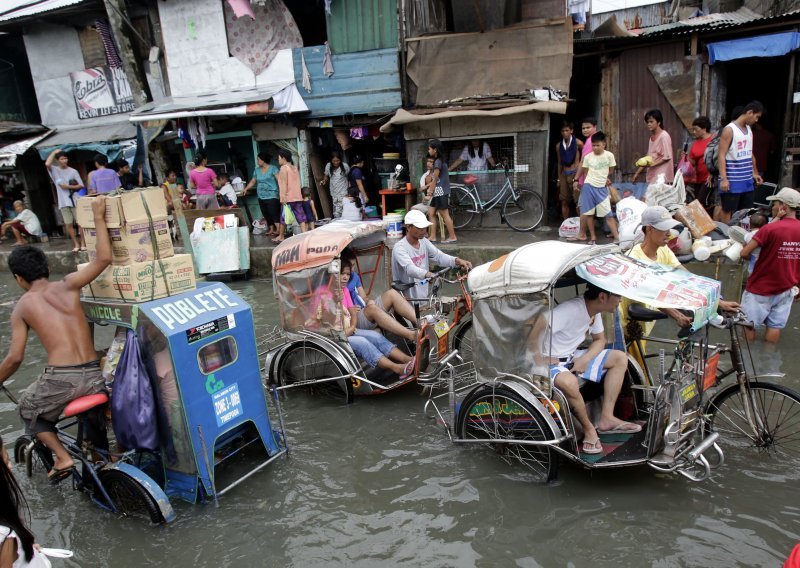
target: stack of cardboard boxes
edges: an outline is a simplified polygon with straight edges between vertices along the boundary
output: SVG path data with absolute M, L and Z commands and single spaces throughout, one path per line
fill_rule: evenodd
M 194 289 L 196 284 L 194 266 L 191 254 L 175 254 L 168 226 L 166 206 L 162 190 L 155 187 L 125 192 L 119 195 L 107 197 L 105 219 L 112 246 L 112 264 L 96 279 L 83 290 L 84 296 L 99 299 L 111 299 L 134 302 L 145 302 Z M 78 200 L 76 211 L 77 221 L 81 228 L 91 260 L 96 253 L 97 235 L 91 205 L 93 197 L 86 197 Z

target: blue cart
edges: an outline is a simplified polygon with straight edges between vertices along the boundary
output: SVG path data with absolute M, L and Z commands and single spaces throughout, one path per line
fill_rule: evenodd
M 110 300 L 82 299 L 84 311 L 91 322 L 102 325 L 117 325 L 118 331 L 133 330 L 140 345 L 144 361 L 149 370 L 159 409 L 163 443 L 155 459 L 139 469 L 127 462 L 127 474 L 137 479 L 157 502 L 165 505 L 162 511 L 164 521 L 174 517 L 167 499 L 176 496 L 193 503 L 217 498 L 260 470 L 286 452 L 285 443 L 270 424 L 267 402 L 259 368 L 252 310 L 244 300 L 222 283 L 202 282 L 195 290 L 146 303 L 132 304 Z M 119 467 L 109 462 L 108 468 Z

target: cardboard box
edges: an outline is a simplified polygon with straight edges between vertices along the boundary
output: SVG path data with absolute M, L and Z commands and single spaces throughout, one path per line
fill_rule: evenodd
M 160 218 L 151 222 L 134 222 L 119 228 L 112 228 L 108 229 L 112 250 L 112 264 L 121 265 L 152 260 L 174 256 L 174 251 L 167 218 Z M 84 228 L 83 233 L 88 252 L 89 259 L 93 260 L 96 255 L 97 232 L 96 228 Z M 155 245 L 151 240 L 155 236 Z
M 84 296 L 99 299 L 112 299 L 133 302 L 146 302 L 195 289 L 196 285 L 194 266 L 191 255 L 179 254 L 166 259 L 119 266 L 110 266 L 93 281 L 82 290 Z M 81 269 L 85 264 L 77 266 Z
M 689 230 L 695 239 L 699 238 L 713 231 L 717 226 L 697 199 L 684 206 L 674 215 L 676 219 L 685 225 Z
M 164 196 L 163 189 L 159 187 L 150 187 L 123 192 L 107 198 L 105 220 L 108 228 L 118 228 L 130 223 L 151 219 L 163 218 L 167 217 L 166 202 Z M 76 219 L 81 228 L 95 228 L 94 217 L 91 205 L 94 197 L 83 197 L 77 200 L 76 209 Z

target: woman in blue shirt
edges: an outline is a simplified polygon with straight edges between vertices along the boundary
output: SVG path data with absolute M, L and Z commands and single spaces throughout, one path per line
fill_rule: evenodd
M 271 237 L 278 234 L 278 226 L 280 222 L 280 203 L 279 190 L 276 177 L 279 171 L 277 167 L 271 164 L 272 155 L 262 152 L 257 154 L 257 165 L 250 180 L 244 190 L 243 195 L 246 195 L 255 184 L 260 208 L 268 227 L 267 235 Z

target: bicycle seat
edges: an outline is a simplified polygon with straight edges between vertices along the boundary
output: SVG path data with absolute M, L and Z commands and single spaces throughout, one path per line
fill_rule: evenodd
M 402 292 L 408 290 L 416 286 L 416 283 L 404 283 L 396 281 L 391 284 L 392 289 L 397 290 L 395 291 Z
M 108 402 L 109 399 L 107 394 L 103 393 L 94 394 L 83 396 L 73 400 L 67 405 L 64 411 L 64 417 L 71 417 L 88 411 L 95 407 L 100 406 Z
M 478 180 L 477 176 L 476 176 L 472 174 L 469 174 L 464 177 L 463 182 L 466 184 L 473 184 Z
M 649 309 L 640 304 L 632 304 L 628 310 L 628 315 L 631 320 L 643 322 L 648 322 L 667 318 L 668 316 L 661 311 Z

